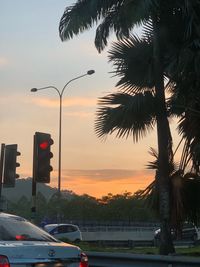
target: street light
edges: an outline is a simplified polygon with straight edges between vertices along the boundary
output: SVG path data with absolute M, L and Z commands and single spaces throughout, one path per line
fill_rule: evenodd
M 64 86 L 61 92 L 54 86 L 50 86 L 39 88 L 33 88 L 32 87 L 31 92 L 36 92 L 40 90 L 48 89 L 52 89 L 56 90 L 59 96 L 59 101 L 60 99 L 59 106 L 59 148 L 58 165 L 58 195 L 60 195 L 61 187 L 61 141 L 62 119 L 62 100 L 63 94 L 65 90 L 65 89 L 68 85 L 70 83 L 75 80 L 79 79 L 85 76 L 94 74 L 95 72 L 94 70 L 90 70 L 86 73 L 84 74 L 74 78 L 68 81 Z

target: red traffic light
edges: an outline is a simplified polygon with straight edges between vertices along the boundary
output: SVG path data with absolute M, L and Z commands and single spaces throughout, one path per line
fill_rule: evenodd
M 49 146 L 49 145 L 48 141 L 43 141 L 43 142 L 39 144 L 39 146 L 42 150 L 46 150 Z
M 50 164 L 50 160 L 53 156 L 52 152 L 51 151 L 51 145 L 55 142 L 51 139 L 51 135 L 47 133 L 36 132 L 34 136 L 34 151 L 33 156 L 34 162 L 33 173 L 36 182 L 45 183 L 49 183 L 50 181 L 50 173 L 53 169 L 51 165 Z

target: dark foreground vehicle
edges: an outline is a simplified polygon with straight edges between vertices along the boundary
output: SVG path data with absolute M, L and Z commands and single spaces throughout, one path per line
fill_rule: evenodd
M 194 224 L 190 223 L 184 223 L 183 227 L 182 232 L 179 236 L 177 236 L 175 231 L 172 228 L 171 232 L 173 240 L 191 241 L 196 242 L 200 240 L 200 234 L 197 227 Z M 161 231 L 162 230 L 158 229 L 154 232 L 154 242 L 155 246 L 158 246 L 160 242 L 160 235 Z
M 79 247 L 75 246 L 59 241 L 49 234 L 33 224 L 21 217 L 4 213 L 0 213 L 0 267 L 88 267 L 88 263 L 87 256 L 81 251 Z

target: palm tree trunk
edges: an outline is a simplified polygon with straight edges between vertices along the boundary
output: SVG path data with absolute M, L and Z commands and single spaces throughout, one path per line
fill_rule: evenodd
M 165 97 L 164 84 L 164 79 L 162 61 L 162 51 L 160 42 L 162 37 L 161 35 L 162 29 L 160 20 L 158 23 L 157 17 L 153 17 L 154 33 L 154 41 L 153 45 L 154 49 L 153 53 L 154 59 L 155 90 L 158 109 L 159 110 L 156 115 L 157 125 L 158 147 L 158 171 L 156 175 L 159 191 L 159 209 L 161 228 L 161 233 L 160 254 L 165 255 L 175 252 L 171 236 L 170 221 L 170 187 L 169 170 L 170 154 L 172 150 L 171 137 L 168 119 L 167 114 Z

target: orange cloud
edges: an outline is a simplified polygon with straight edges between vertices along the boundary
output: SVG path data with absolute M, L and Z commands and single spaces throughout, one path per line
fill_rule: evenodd
M 78 194 L 88 194 L 95 197 L 100 197 L 109 193 L 116 194 L 121 194 L 127 191 L 130 192 L 135 192 L 138 190 L 143 189 L 152 182 L 154 175 L 152 171 L 146 170 L 142 171 L 126 170 L 111 170 L 72 170 L 64 171 L 62 178 L 61 187 L 62 189 L 66 189 L 71 190 Z M 52 179 L 51 186 L 57 187 L 57 179 Z
M 89 107 L 96 106 L 97 100 L 96 98 L 81 98 L 75 97 L 73 98 L 68 98 L 64 99 L 62 104 L 63 106 L 74 107 L 79 106 L 85 107 Z M 30 102 L 31 101 L 34 104 L 38 106 L 40 106 L 44 107 L 44 106 L 52 108 L 60 106 L 59 105 L 59 99 L 40 98 L 39 98 L 31 98 Z
M 87 112 L 81 111 L 79 112 L 65 112 L 64 115 L 72 117 L 87 118 L 92 116 L 95 114 L 92 112 Z

